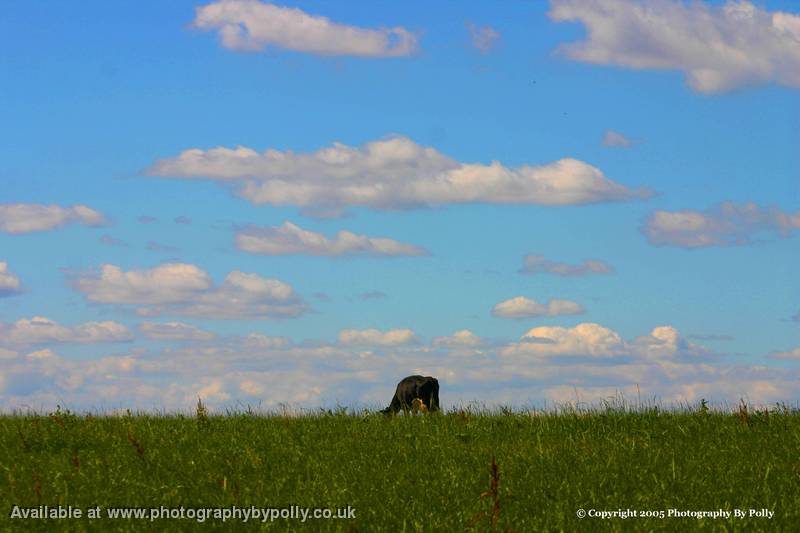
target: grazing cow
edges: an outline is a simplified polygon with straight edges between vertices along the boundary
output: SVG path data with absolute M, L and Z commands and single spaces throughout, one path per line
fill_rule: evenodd
M 414 375 L 405 378 L 399 382 L 394 396 L 391 401 L 390 405 L 381 412 L 385 414 L 395 414 L 402 410 L 406 412 L 410 409 L 415 399 L 419 399 L 428 411 L 437 411 L 439 408 L 439 385 L 437 379 L 429 376 L 425 377 L 418 375 Z

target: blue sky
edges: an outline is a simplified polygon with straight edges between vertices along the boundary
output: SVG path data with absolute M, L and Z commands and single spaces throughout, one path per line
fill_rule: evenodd
M 489 3 L 304 2 L 285 4 L 232 0 L 212 3 L 7 3 L 0 24 L 0 114 L 3 118 L 0 186 L 0 406 L 152 407 L 187 408 L 199 394 L 215 405 L 234 403 L 383 403 L 397 380 L 415 371 L 439 376 L 452 400 L 526 404 L 601 397 L 636 387 L 665 400 L 796 401 L 796 361 L 800 356 L 800 287 L 796 272 L 800 223 L 800 15 L 794 2 L 735 3 L 616 0 Z M 557 265 L 579 267 L 586 260 L 602 262 L 609 271 L 559 275 Z M 525 256 L 540 256 L 555 272 L 521 273 Z M 301 383 L 302 395 L 277 385 Z M 237 239 L 255 236 L 249 249 Z

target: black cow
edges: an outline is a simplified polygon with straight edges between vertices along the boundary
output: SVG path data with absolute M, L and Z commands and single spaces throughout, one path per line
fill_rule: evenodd
M 429 411 L 435 411 L 439 409 L 439 384 L 437 379 L 429 376 L 425 377 L 418 375 L 413 375 L 405 378 L 398 383 L 395 394 L 391 401 L 390 405 L 381 412 L 385 414 L 395 414 L 402 410 L 406 412 L 410 409 L 414 400 L 418 398 L 422 401 L 425 407 Z

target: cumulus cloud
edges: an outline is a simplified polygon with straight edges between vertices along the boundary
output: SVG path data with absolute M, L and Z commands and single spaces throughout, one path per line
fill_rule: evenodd
M 771 232 L 786 237 L 794 230 L 800 229 L 800 212 L 788 213 L 774 207 L 765 208 L 752 203 L 738 205 L 734 203 L 726 202 L 714 208 L 703 211 L 690 210 L 674 211 L 656 210 L 646 218 L 641 230 L 651 244 L 658 246 L 672 246 L 688 248 L 696 248 L 714 246 L 742 245 L 750 243 L 752 235 L 759 232 Z
M 9 271 L 7 261 L 0 261 L 0 298 L 15 295 L 21 293 L 21 285 L 19 277 L 15 274 Z
M 379 346 L 388 347 L 406 345 L 417 341 L 415 333 L 409 329 L 395 329 L 384 332 L 376 329 L 358 330 L 351 329 L 341 331 L 338 336 L 338 340 L 341 345 L 350 346 Z
M 489 164 L 460 163 L 429 147 L 423 147 L 405 137 L 393 137 L 353 147 L 338 143 L 311 153 L 298 153 L 269 149 L 261 153 L 246 147 L 185 150 L 176 157 L 157 160 L 147 171 L 148 175 L 190 179 L 210 179 L 232 186 L 235 193 L 255 204 L 284 205 L 335 210 L 348 207 L 361 206 L 377 209 L 399 209 L 450 204 L 478 203 L 556 205 L 570 205 L 632 200 L 652 196 L 652 191 L 630 188 L 610 180 L 597 168 L 582 161 L 569 158 L 538 166 L 507 167 L 496 161 Z
M 56 359 L 58 358 L 58 355 L 50 349 L 43 349 L 41 350 L 34 351 L 25 355 L 25 358 L 29 360 L 40 360 L 44 361 Z
M 500 33 L 495 29 L 490 26 L 479 27 L 469 21 L 466 25 L 470 35 L 472 46 L 484 54 L 489 52 L 496 47 L 500 39 Z
M 37 316 L 30 319 L 22 319 L 12 323 L 6 323 L 0 322 L 0 344 L 8 346 L 29 345 L 59 343 L 74 343 L 87 344 L 125 342 L 133 340 L 133 334 L 123 325 L 112 321 L 90 322 L 71 327 L 62 325 L 48 318 Z
M 359 235 L 346 231 L 341 231 L 333 238 L 329 238 L 322 234 L 306 230 L 286 221 L 283 225 L 275 227 L 262 227 L 250 226 L 237 231 L 236 238 L 237 247 L 241 250 L 252 253 L 264 255 L 299 255 L 332 256 L 360 255 L 367 256 L 414 256 L 429 255 L 428 251 L 421 247 L 396 241 L 391 239 Z
M 524 318 L 550 316 L 571 315 L 583 314 L 585 310 L 581 305 L 573 301 L 556 299 L 550 300 L 547 304 L 543 304 L 522 296 L 518 296 L 504 301 L 497 304 L 493 307 L 492 314 L 497 317 L 504 318 Z
M 519 353 L 542 355 L 576 355 L 609 356 L 624 353 L 625 344 L 622 338 L 615 332 L 598 324 L 590 323 L 583 323 L 571 328 L 545 326 L 533 328 L 523 335 L 521 342 L 506 349 L 506 354 Z
M 118 266 L 107 264 L 101 266 L 99 273 L 83 275 L 72 281 L 73 286 L 92 302 L 120 305 L 135 305 L 150 306 L 137 309 L 137 313 L 143 316 L 152 316 L 168 314 L 224 319 L 267 319 L 296 317 L 306 312 L 306 306 L 290 285 L 280 281 L 262 277 L 258 274 L 235 271 L 229 273 L 221 284 L 215 286 L 209 275 L 197 266 L 183 263 L 167 263 L 151 269 L 124 271 Z
M 207 31 L 217 31 L 223 47 L 239 51 L 260 51 L 267 47 L 272 47 L 326 56 L 350 56 L 374 58 L 408 56 L 418 52 L 418 38 L 414 33 L 402 27 L 372 29 L 346 25 L 334 22 L 323 16 L 310 15 L 299 9 L 279 6 L 254 0 L 222 0 L 196 8 L 194 27 Z
M 177 322 L 167 322 L 163 323 L 145 322 L 139 325 L 139 329 L 146 338 L 157 340 L 175 340 L 179 341 L 184 340 L 197 341 L 210 340 L 215 337 L 213 333 L 201 329 L 193 325 Z
M 551 261 L 540 255 L 528 255 L 523 258 L 523 265 L 519 273 L 528 274 L 549 273 L 567 277 L 571 277 L 586 276 L 596 274 L 610 274 L 614 272 L 614 268 L 602 260 L 591 259 L 585 260 L 579 265 L 573 265 Z
M 451 336 L 435 337 L 432 341 L 432 346 L 438 347 L 455 348 L 469 348 L 481 346 L 483 342 L 478 335 L 469 330 L 465 329 L 454 332 Z
M 518 343 L 513 343 L 504 348 L 503 355 L 510 356 L 516 355 L 549 356 L 580 356 L 603 357 L 626 356 L 649 357 L 698 356 L 707 354 L 702 348 L 683 338 L 673 326 L 662 326 L 654 328 L 649 335 L 638 337 L 630 341 L 625 341 L 617 332 L 596 323 L 582 323 L 570 328 L 547 326 L 535 327 L 524 334 Z
M 601 65 L 611 65 L 637 69 L 661 69 L 680 70 L 686 74 L 688 84 L 693 90 L 704 93 L 718 93 L 749 85 L 775 83 L 794 88 L 800 88 L 800 15 L 777 11 L 769 11 L 746 1 L 728 1 L 722 5 L 667 0 L 551 0 L 550 18 L 557 22 L 580 22 L 587 28 L 587 38 L 583 41 L 562 45 L 558 51 L 574 60 Z
M 602 141 L 605 146 L 617 148 L 625 148 L 629 147 L 634 143 L 631 139 L 620 133 L 615 131 L 610 130 L 606 130 L 603 137 Z
M 84 205 L 75 205 L 67 208 L 56 205 L 28 204 L 0 204 L 0 231 L 14 234 L 18 234 L 47 231 L 63 226 L 70 223 L 75 223 L 91 227 L 97 227 L 106 224 L 106 218 L 100 213 Z

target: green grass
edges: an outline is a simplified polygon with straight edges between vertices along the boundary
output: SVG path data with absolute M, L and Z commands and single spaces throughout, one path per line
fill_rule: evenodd
M 149 531 L 207 529 L 293 531 L 466 531 L 472 523 L 472 531 L 674 530 L 701 529 L 717 531 L 797 530 L 800 516 L 800 416 L 785 409 L 759 413 L 606 409 L 543 414 L 456 412 L 439 415 L 385 417 L 366 413 L 322 413 L 296 417 L 232 414 L 225 416 L 152 416 L 92 417 L 60 412 L 45 416 L 0 416 L 0 530 Z M 60 505 L 87 509 L 91 507 L 209 507 L 254 506 L 355 507 L 356 519 L 252 523 L 184 520 L 144 521 L 81 518 L 73 521 L 13 520 L 8 517 L 13 506 Z M 669 510 L 769 509 L 775 513 L 771 519 L 628 518 L 622 519 L 577 518 L 576 510 Z M 498 466 L 493 488 L 491 466 L 493 458 Z

